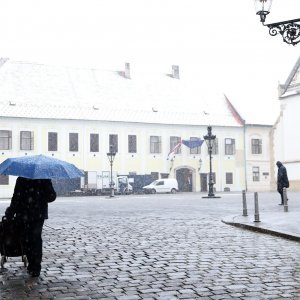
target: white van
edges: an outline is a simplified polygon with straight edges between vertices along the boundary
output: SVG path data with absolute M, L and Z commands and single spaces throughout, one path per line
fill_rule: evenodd
M 151 194 L 160 193 L 176 193 L 178 190 L 178 184 L 177 180 L 173 178 L 168 178 L 170 179 L 160 179 L 156 180 L 150 184 L 146 186 L 143 187 L 143 191 L 146 193 L 153 193 Z

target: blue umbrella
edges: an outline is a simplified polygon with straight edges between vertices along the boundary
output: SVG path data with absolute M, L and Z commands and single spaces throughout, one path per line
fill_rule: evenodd
M 83 172 L 81 171 L 74 165 L 64 161 L 50 157 L 42 155 L 36 155 L 32 156 L 25 156 L 13 158 L 9 158 L 0 164 L 0 174 L 9 175 L 19 176 L 32 179 L 65 179 L 78 178 L 84 176 Z

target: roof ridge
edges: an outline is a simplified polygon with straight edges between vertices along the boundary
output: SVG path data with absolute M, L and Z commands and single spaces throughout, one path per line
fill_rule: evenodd
M 245 125 L 245 121 L 241 116 L 233 105 L 229 100 L 225 94 L 224 95 L 225 99 L 228 107 L 232 115 L 237 122 L 241 125 Z
M 289 86 L 290 86 L 290 84 L 298 70 L 300 66 L 300 56 L 299 56 L 295 64 L 286 81 L 283 86 L 281 85 L 283 87 L 283 91 L 282 91 L 280 96 L 283 96 L 286 92 L 287 91 Z

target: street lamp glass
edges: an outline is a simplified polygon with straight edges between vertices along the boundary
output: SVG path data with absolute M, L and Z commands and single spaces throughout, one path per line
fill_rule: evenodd
M 267 15 L 269 14 L 272 3 L 272 0 L 254 0 L 255 2 L 255 4 L 256 14 L 260 16 L 260 20 L 263 24 L 264 23 Z
M 111 163 L 113 162 L 115 157 L 116 153 L 112 152 L 108 152 L 110 153 L 107 153 L 108 158 Z
M 255 2 L 255 9 L 257 14 L 259 14 L 259 12 L 266 12 L 267 15 L 270 11 L 271 6 L 272 4 L 272 0 L 254 0 Z
M 208 138 L 209 139 L 205 139 L 206 144 L 209 150 L 210 144 L 210 139 Z
M 111 145 L 110 148 L 110 152 L 107 153 L 107 156 L 111 164 L 113 162 L 116 155 L 116 152 L 113 151 L 113 147 Z

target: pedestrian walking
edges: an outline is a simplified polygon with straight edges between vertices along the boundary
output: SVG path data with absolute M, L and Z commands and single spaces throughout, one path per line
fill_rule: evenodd
M 27 271 L 32 277 L 36 277 L 40 276 L 42 256 L 42 232 L 44 220 L 48 218 L 48 203 L 53 202 L 56 198 L 56 193 L 53 187 L 50 179 L 30 179 L 22 177 L 18 177 L 16 183 L 13 196 L 10 205 L 6 210 L 5 214 L 8 219 L 15 218 L 20 225 L 22 233 L 22 238 L 24 242 L 24 250 L 28 260 L 28 264 Z
M 277 179 L 277 190 L 279 194 L 280 192 L 281 198 L 281 203 L 278 205 L 284 205 L 283 192 L 283 188 L 288 188 L 289 186 L 289 182 L 286 169 L 280 161 L 276 161 L 278 162 L 276 164 L 278 168 Z

